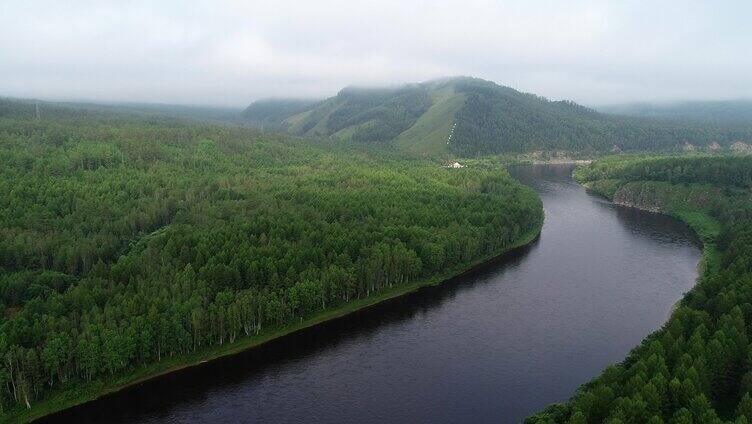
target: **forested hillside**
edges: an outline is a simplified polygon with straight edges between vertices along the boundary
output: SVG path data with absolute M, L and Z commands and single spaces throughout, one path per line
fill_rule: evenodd
M 752 421 L 752 300 L 752 158 L 716 157 L 642 157 L 638 158 L 611 158 L 580 169 L 575 173 L 576 178 L 594 190 L 622 204 L 650 209 L 674 215 L 689 223 L 700 235 L 704 244 L 702 271 L 696 286 L 679 302 L 665 326 L 649 336 L 629 354 L 623 363 L 608 367 L 601 376 L 582 386 L 568 402 L 551 406 L 525 421 L 529 423 L 747 423 Z
M 580 179 L 586 181 L 594 181 L 610 179 L 617 179 L 622 182 L 643 181 L 661 181 L 676 184 L 687 184 L 694 183 L 709 184 L 721 187 L 731 188 L 752 189 L 752 156 L 718 156 L 696 155 L 694 156 L 652 156 L 614 157 L 606 158 L 593 162 L 590 166 L 579 168 L 576 175 Z
M 601 112 L 623 115 L 640 117 L 703 122 L 723 122 L 749 125 L 752 120 L 752 100 L 729 100 L 727 101 L 702 101 L 667 103 L 663 104 L 640 103 L 606 106 L 597 108 Z
M 95 103 L 38 101 L 26 99 L 10 99 L 0 97 L 0 117 L 32 118 L 39 114 L 39 118 L 90 117 L 95 115 L 101 118 L 108 117 L 127 117 L 146 120 L 162 120 L 166 118 L 171 118 L 177 120 L 194 121 L 210 123 L 221 123 L 240 124 L 244 123 L 240 109 L 230 107 L 200 106 L 142 103 Z
M 541 203 L 532 191 L 516 182 L 502 169 L 451 169 L 381 149 L 324 147 L 238 128 L 62 110 L 36 120 L 32 105 L 0 102 L 0 387 L 0 420 L 24 420 L 91 398 L 140 377 L 220 354 L 225 347 L 283 333 L 320 318 L 320 313 L 430 284 L 536 236 L 543 218 Z
M 510 152 L 551 151 L 590 153 L 617 151 L 673 151 L 687 149 L 729 149 L 733 143 L 752 144 L 752 121 L 732 124 L 724 121 L 712 122 L 683 122 L 602 114 L 569 101 L 554 101 L 475 78 L 460 77 L 432 81 L 389 89 L 367 89 L 345 88 L 337 96 L 311 105 L 301 112 L 293 109 L 276 108 L 271 123 L 263 101 L 252 104 L 245 113 L 248 122 L 259 123 L 297 135 L 313 137 L 327 137 L 363 143 L 392 142 L 407 150 L 429 154 L 454 154 L 464 156 Z
M 253 103 L 242 112 L 242 116 L 246 121 L 264 129 L 277 129 L 284 130 L 285 128 L 282 122 L 288 117 L 300 113 L 304 111 L 317 102 L 313 100 L 297 99 L 263 99 Z
M 419 85 L 411 85 L 393 89 L 374 89 L 346 88 L 340 91 L 337 96 L 315 104 L 303 111 L 287 108 L 290 113 L 281 113 L 283 101 L 261 101 L 253 103 L 245 112 L 245 116 L 251 123 L 261 120 L 270 121 L 265 116 L 265 105 L 275 105 L 274 118 L 278 119 L 278 127 L 296 135 L 321 136 L 350 139 L 359 142 L 372 142 L 392 140 L 411 126 L 432 104 L 427 87 Z

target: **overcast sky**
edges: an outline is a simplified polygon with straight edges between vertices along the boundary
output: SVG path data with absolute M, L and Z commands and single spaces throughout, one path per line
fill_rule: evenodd
M 569 99 L 588 105 L 635 101 L 752 98 L 752 1 L 602 1 L 415 1 L 405 0 L 285 1 L 171 1 L 1 0 L 0 5 L 0 96 L 69 100 L 124 101 L 242 106 L 260 97 L 321 97 L 333 95 L 345 85 L 377 85 L 416 82 L 443 76 L 471 75 L 555 99 Z

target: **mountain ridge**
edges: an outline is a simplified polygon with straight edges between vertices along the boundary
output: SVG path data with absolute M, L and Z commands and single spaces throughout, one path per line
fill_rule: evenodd
M 686 121 L 738 123 L 752 122 L 752 99 L 735 99 L 733 100 L 701 100 L 660 103 L 641 102 L 635 103 L 618 104 L 601 106 L 597 110 L 606 113 L 648 118 L 667 119 Z
M 730 126 L 723 122 L 684 122 L 604 113 L 568 100 L 552 100 L 474 77 L 453 77 L 391 87 L 373 88 L 349 86 L 342 89 L 335 96 L 305 105 L 298 103 L 299 109 L 289 107 L 290 100 L 262 100 L 252 103 L 243 113 L 247 123 L 304 137 L 321 137 L 354 142 L 387 143 L 418 153 L 471 155 L 534 151 L 538 150 L 599 152 L 618 151 L 668 151 L 692 148 L 717 150 L 728 149 L 735 143 L 752 143 L 752 124 Z M 258 111 L 275 103 L 281 106 L 263 115 Z

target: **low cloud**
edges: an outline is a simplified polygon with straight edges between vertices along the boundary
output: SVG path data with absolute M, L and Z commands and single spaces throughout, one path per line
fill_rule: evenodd
M 752 97 L 752 56 L 747 53 L 752 27 L 745 22 L 752 13 L 752 4 L 745 2 L 666 1 L 649 3 L 634 1 L 390 1 L 268 1 L 122 2 L 83 1 L 73 2 L 31 1 L 0 4 L 0 95 L 51 99 L 241 105 L 264 96 L 324 97 L 347 85 L 378 85 L 412 82 L 456 74 L 476 76 L 555 99 L 568 98 L 584 104 L 691 99 L 719 99 Z

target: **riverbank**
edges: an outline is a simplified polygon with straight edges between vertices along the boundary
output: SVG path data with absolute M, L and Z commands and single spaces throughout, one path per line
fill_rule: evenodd
M 592 163 L 594 161 L 591 159 L 580 159 L 558 158 L 552 158 L 554 159 L 542 160 L 533 160 L 531 164 L 538 165 L 584 165 Z
M 716 240 L 721 230 L 721 224 L 706 212 L 693 206 L 687 199 L 708 196 L 709 192 L 705 187 L 699 194 L 688 188 L 684 188 L 682 193 L 676 193 L 677 188 L 664 183 L 646 182 L 625 183 L 615 180 L 602 180 L 591 182 L 587 182 L 577 179 L 575 174 L 575 180 L 588 190 L 603 197 L 616 205 L 634 208 L 654 213 L 658 213 L 670 216 L 687 224 L 695 233 L 701 242 L 703 254 L 699 265 L 701 270 L 714 266 L 717 262 L 720 254 L 716 245 Z
M 345 317 L 350 314 L 370 307 L 385 301 L 409 294 L 426 287 L 447 283 L 462 275 L 472 272 L 500 258 L 533 242 L 539 237 L 543 222 L 535 223 L 534 228 L 521 236 L 518 241 L 506 249 L 492 254 L 470 265 L 452 270 L 433 278 L 389 289 L 375 295 L 353 301 L 337 308 L 322 312 L 298 323 L 279 328 L 270 329 L 266 332 L 196 354 L 166 359 L 159 363 L 144 367 L 122 376 L 106 381 L 91 382 L 82 388 L 63 390 L 51 395 L 43 401 L 34 405 L 33 410 L 17 410 L 5 417 L 7 423 L 18 423 L 27 422 L 98 399 L 155 378 L 177 372 L 254 348 L 274 340 L 323 323 Z
M 720 262 L 721 254 L 716 245 L 716 240 L 721 230 L 721 224 L 705 212 L 694 210 L 688 205 L 679 208 L 671 202 L 666 201 L 659 203 L 643 197 L 631 195 L 631 197 L 640 197 L 639 201 L 630 199 L 630 195 L 624 195 L 628 185 L 616 180 L 606 180 L 591 182 L 579 181 L 575 176 L 575 180 L 589 191 L 594 193 L 608 200 L 617 205 L 670 216 L 683 222 L 695 233 L 701 243 L 702 255 L 697 265 L 698 273 L 696 283 L 716 271 Z M 667 318 L 667 321 L 684 300 L 684 295 L 672 307 Z
M 693 287 L 685 293 L 661 328 L 648 336 L 621 361 L 605 369 L 599 376 L 584 384 L 566 402 L 554 404 L 526 419 L 526 423 L 608 422 L 616 418 L 633 422 L 743 422 L 752 417 L 748 412 L 751 399 L 749 387 L 743 383 L 752 378 L 752 372 L 746 360 L 749 356 L 749 284 L 752 271 L 749 260 L 752 209 L 749 200 L 751 183 L 742 176 L 749 175 L 751 163 L 727 157 L 670 156 L 630 160 L 610 159 L 575 171 L 575 180 L 616 203 L 672 216 L 685 222 L 700 238 L 703 254 L 699 264 L 700 273 Z M 605 393 L 612 394 L 608 397 L 598 396 Z
M 592 185 L 585 183 L 579 183 L 589 191 L 593 192 L 617 205 L 670 216 L 683 222 L 693 231 L 700 241 L 702 254 L 697 266 L 698 275 L 695 281 L 696 285 L 699 281 L 715 272 L 720 265 L 721 254 L 716 245 L 715 241 L 720 232 L 720 223 L 705 213 L 701 212 L 684 210 L 662 211 L 654 205 L 640 205 L 616 201 L 614 198 L 615 190 L 610 192 L 606 191 L 602 192 L 592 188 Z M 670 320 L 677 309 L 683 303 L 685 295 L 676 301 L 667 314 L 666 321 Z

